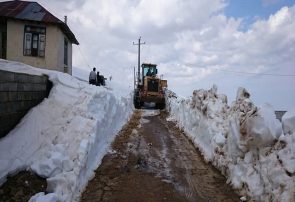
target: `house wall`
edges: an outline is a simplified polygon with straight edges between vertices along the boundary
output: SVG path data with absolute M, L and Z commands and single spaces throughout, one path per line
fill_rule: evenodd
M 72 75 L 72 44 L 65 35 L 64 36 L 62 32 L 60 36 L 58 39 L 58 55 L 57 64 L 59 68 L 58 72 L 59 71 L 64 72 L 69 74 Z M 64 61 L 64 40 L 67 39 L 68 43 L 68 66 L 69 67 L 65 68 Z
M 22 62 L 29 65 L 37 67 L 42 68 L 64 72 L 64 39 L 65 35 L 63 33 L 60 28 L 54 25 L 46 24 L 46 38 L 45 53 L 45 57 L 24 56 L 23 52 L 24 40 L 24 29 L 25 25 L 32 25 L 39 26 L 44 24 L 23 21 L 7 20 L 7 59 L 10 60 Z M 71 62 L 70 60 L 68 69 L 72 69 Z M 72 55 L 71 49 L 69 49 L 69 55 Z M 66 73 L 72 73 L 70 71 Z

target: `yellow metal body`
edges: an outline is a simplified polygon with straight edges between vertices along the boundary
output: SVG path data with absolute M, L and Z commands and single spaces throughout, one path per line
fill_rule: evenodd
M 167 87 L 167 80 L 162 80 L 156 76 L 145 76 L 144 78 L 143 93 L 141 97 L 141 100 L 145 102 L 153 102 L 160 103 L 165 102 L 164 98 L 163 89 L 165 87 Z M 148 82 L 151 80 L 156 80 L 158 83 L 158 87 L 157 91 L 149 91 L 148 88 Z

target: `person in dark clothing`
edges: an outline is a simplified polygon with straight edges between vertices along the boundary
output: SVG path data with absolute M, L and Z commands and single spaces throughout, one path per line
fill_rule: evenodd
M 152 76 L 152 73 L 150 68 L 149 68 L 146 74 L 146 76 Z
M 93 71 L 90 72 L 89 79 L 89 84 L 96 85 L 96 72 L 95 74 L 96 69 L 94 66 Z
M 100 84 L 103 86 L 105 86 L 105 80 L 103 75 L 101 75 L 100 78 Z
M 101 81 L 99 72 L 98 70 L 96 77 L 97 78 L 96 81 L 96 85 L 99 86 L 101 85 Z

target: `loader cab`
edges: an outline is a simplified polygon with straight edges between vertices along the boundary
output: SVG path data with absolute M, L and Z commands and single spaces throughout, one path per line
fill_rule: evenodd
M 155 64 L 151 64 L 143 63 L 142 66 L 143 79 L 144 81 L 144 77 L 147 76 L 153 76 L 157 75 L 157 67 L 156 69 L 157 65 Z
M 138 75 L 137 80 L 138 81 L 135 89 L 134 90 L 134 107 L 138 109 L 142 107 L 145 102 L 148 103 L 155 103 L 155 107 L 160 109 L 164 109 L 165 107 L 164 87 L 163 89 L 164 85 L 161 84 L 165 84 L 165 83 L 161 78 L 157 76 L 157 66 L 158 65 L 154 64 L 143 63 L 141 66 L 141 71 Z M 166 86 L 167 86 L 167 82 L 166 81 Z

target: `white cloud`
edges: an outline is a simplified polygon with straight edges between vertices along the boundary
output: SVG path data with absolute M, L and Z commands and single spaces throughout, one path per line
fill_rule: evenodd
M 290 14 L 288 8 L 286 7 L 284 7 L 274 15 L 271 15 L 268 22 L 270 27 L 273 32 L 280 28 L 281 27 L 288 26 L 289 23 L 290 25 L 293 21 Z

